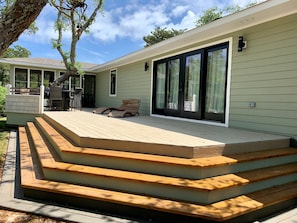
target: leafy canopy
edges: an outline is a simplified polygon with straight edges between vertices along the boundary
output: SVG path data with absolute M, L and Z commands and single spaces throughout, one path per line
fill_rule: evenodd
M 156 27 L 154 31 L 153 31 L 148 35 L 143 37 L 143 39 L 146 43 L 145 47 L 147 47 L 155 44 L 164 40 L 168 39 L 172 37 L 180 34 L 184 32 L 186 30 L 178 30 L 171 28 L 173 29 L 169 30 L 165 27 L 166 28 Z

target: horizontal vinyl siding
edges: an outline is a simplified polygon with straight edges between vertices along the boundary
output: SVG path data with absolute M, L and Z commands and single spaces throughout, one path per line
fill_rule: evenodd
M 150 100 L 151 78 L 151 70 L 144 71 L 144 65 L 145 61 L 141 62 L 135 63 L 128 66 L 118 67 L 117 70 L 117 92 L 116 96 L 109 96 L 109 71 L 103 72 L 97 75 L 97 95 L 96 105 L 97 107 L 108 106 L 116 106 L 120 105 L 123 99 L 134 98 L 141 100 L 140 107 L 140 115 L 148 115 L 150 110 Z
M 264 24 L 245 30 L 238 34 L 242 34 L 247 41 L 247 48 L 242 52 L 237 52 L 237 42 L 234 40 L 234 47 L 232 69 L 231 89 L 230 124 L 231 127 L 236 127 L 271 132 L 291 136 L 297 138 L 297 24 L 297 15 L 294 15 Z M 256 108 L 249 108 L 247 104 L 251 101 L 256 102 Z

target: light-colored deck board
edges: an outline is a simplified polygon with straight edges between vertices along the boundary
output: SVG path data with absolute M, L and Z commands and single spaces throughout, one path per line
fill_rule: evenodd
M 284 148 L 271 150 L 239 154 L 235 154 L 227 156 L 217 156 L 200 158 L 184 159 L 186 158 L 170 157 L 147 154 L 134 153 L 128 152 L 99 149 L 79 147 L 74 145 L 68 141 L 41 117 L 37 117 L 36 120 L 39 125 L 44 129 L 56 145 L 61 152 L 83 154 L 87 154 L 95 156 L 117 157 L 123 159 L 138 160 L 145 161 L 153 163 L 165 163 L 175 165 L 180 165 L 198 167 L 207 167 L 224 165 L 228 165 L 240 162 L 244 162 L 266 158 L 270 158 L 285 155 L 293 154 L 297 154 L 297 149 L 289 148 Z
M 215 126 L 206 125 L 195 123 L 144 116 L 140 116 L 125 118 L 109 118 L 105 116 L 83 111 L 78 111 L 74 112 L 47 112 L 46 115 L 70 129 L 77 134 L 82 137 L 120 140 L 164 144 L 196 147 L 203 146 L 203 147 L 230 144 L 250 142 L 259 142 L 269 140 L 289 139 L 286 137 L 269 134 L 241 130 Z

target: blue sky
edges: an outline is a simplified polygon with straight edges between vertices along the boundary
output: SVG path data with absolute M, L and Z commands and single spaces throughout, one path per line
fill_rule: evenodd
M 90 33 L 82 35 L 77 45 L 77 61 L 94 63 L 99 64 L 113 60 L 122 56 L 143 48 L 145 44 L 142 38 L 154 30 L 156 26 L 178 29 L 191 29 L 195 27 L 195 22 L 203 13 L 203 11 L 215 6 L 222 9 L 229 5 L 236 4 L 244 6 L 252 0 L 155 0 L 105 0 L 104 9 L 103 14 L 98 13 L 95 23 L 90 28 Z M 54 23 L 56 16 L 56 10 L 52 7 L 46 6 L 37 19 L 36 23 L 39 29 L 35 35 L 22 34 L 18 41 L 13 45 L 20 45 L 30 51 L 33 58 L 43 58 L 62 59 L 57 50 L 52 48 L 51 39 L 57 36 L 53 28 Z M 92 1 L 87 1 L 89 9 L 92 7 Z M 70 36 L 65 43 L 70 42 Z M 68 51 L 68 47 L 63 50 Z

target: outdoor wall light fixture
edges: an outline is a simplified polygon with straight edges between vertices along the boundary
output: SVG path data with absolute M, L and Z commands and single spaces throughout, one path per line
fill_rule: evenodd
M 146 71 L 148 71 L 149 67 L 148 62 L 145 62 L 144 69 Z
M 244 40 L 243 36 L 239 36 L 238 43 L 238 52 L 242 52 L 244 48 L 245 49 L 247 46 L 247 42 L 248 41 Z

